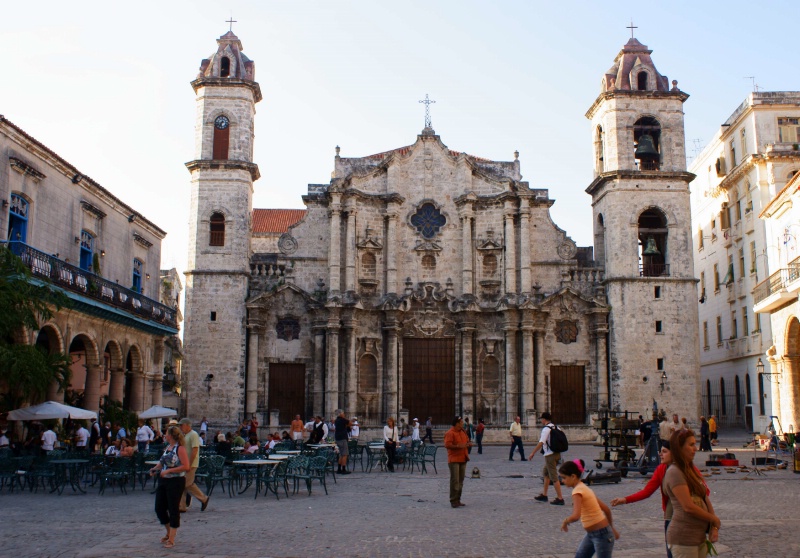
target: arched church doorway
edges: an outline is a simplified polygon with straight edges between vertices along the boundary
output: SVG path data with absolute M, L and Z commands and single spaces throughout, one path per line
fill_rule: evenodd
M 430 416 L 435 424 L 450 425 L 455 414 L 455 343 L 453 338 L 403 338 L 403 374 L 402 383 L 403 395 L 402 408 L 409 410 L 410 416 L 419 417 L 422 422 Z
M 290 424 L 296 414 L 306 415 L 305 400 L 306 373 L 304 364 L 286 363 L 270 363 L 269 368 L 268 407 L 269 411 L 278 410 L 278 416 L 279 424 Z M 332 413 L 333 409 L 327 410 Z
M 585 387 L 585 366 L 550 366 L 551 404 L 550 408 L 556 422 L 563 424 L 586 424 Z

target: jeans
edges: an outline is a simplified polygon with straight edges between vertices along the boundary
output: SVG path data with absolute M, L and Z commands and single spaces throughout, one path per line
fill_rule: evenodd
M 462 462 L 460 463 L 448 463 L 450 471 L 450 499 L 451 505 L 460 503 L 466 470 L 466 462 Z
M 615 540 L 611 527 L 609 526 L 593 531 L 587 532 L 576 551 L 575 558 L 590 558 L 595 555 L 599 558 L 611 558 Z
M 478 454 L 482 454 L 482 447 L 483 433 L 480 433 L 476 434 L 476 441 L 478 448 Z
M 138 450 L 140 454 L 143 454 L 147 452 L 147 447 L 149 443 L 148 441 L 139 441 L 138 443 L 137 441 Z
M 179 508 L 185 484 L 185 477 L 173 477 L 171 478 L 160 478 L 156 492 L 155 503 L 155 510 L 160 523 L 176 529 L 180 527 L 180 515 Z

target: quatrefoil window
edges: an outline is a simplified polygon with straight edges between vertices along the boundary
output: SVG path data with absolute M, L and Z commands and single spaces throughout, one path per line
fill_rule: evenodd
M 424 203 L 410 219 L 411 223 L 424 238 L 429 239 L 433 238 L 446 223 L 446 219 L 436 207 L 431 203 Z

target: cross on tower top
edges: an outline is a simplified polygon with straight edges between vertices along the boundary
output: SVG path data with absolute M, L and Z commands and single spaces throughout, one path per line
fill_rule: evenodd
M 233 20 L 231 15 L 231 19 L 225 21 L 230 24 L 229 29 L 230 32 L 232 32 L 232 24 L 238 22 L 237 20 Z
M 625 27 L 631 30 L 631 38 L 634 38 L 634 29 L 637 29 L 638 27 L 639 26 L 634 26 L 632 19 L 631 22 L 630 26 Z
M 417 102 L 425 104 L 425 128 L 431 128 L 430 105 L 437 102 L 429 99 L 429 95 L 427 93 L 425 99 Z

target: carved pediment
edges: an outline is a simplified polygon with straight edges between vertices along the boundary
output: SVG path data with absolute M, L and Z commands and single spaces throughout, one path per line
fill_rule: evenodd
M 442 247 L 437 243 L 432 241 L 428 241 L 418 240 L 414 250 L 418 252 L 438 252 L 442 251 Z
M 502 237 L 494 237 L 494 231 L 488 230 L 485 237 L 479 236 L 477 240 L 477 250 L 486 251 L 491 251 L 493 250 L 498 251 L 503 249 L 503 241 Z
M 382 250 L 383 246 L 379 238 L 374 238 L 372 235 L 372 229 L 368 227 L 366 230 L 366 237 L 360 242 L 357 245 L 358 248 L 364 250 Z
M 403 325 L 403 336 L 408 337 L 454 337 L 456 330 L 456 325 L 454 321 L 444 317 L 443 313 L 439 311 L 431 309 L 427 309 L 405 319 Z

